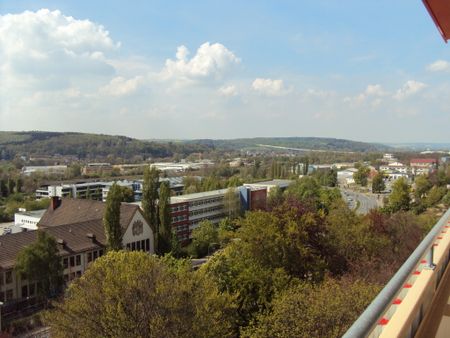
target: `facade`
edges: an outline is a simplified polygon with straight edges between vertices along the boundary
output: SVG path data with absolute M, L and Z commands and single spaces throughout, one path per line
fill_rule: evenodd
M 52 166 L 25 166 L 21 169 L 23 174 L 28 176 L 32 174 L 33 173 L 42 173 L 48 175 L 52 174 L 55 175 L 63 175 L 66 173 L 67 167 L 66 165 L 56 165 Z
M 407 174 L 408 172 L 408 168 L 403 163 L 397 162 L 393 162 L 386 165 L 384 165 L 380 166 L 380 170 L 386 172 L 386 173 L 394 171 Z
M 14 222 L 15 226 L 17 226 L 23 229 L 24 231 L 29 230 L 37 230 L 37 225 L 40 220 L 46 211 L 46 209 L 30 211 L 22 210 L 20 208 L 18 212 L 14 214 Z
M 76 199 L 60 199 L 53 196 L 51 205 L 44 213 L 38 224 L 38 229 L 46 232 L 56 238 L 64 269 L 63 275 L 66 283 L 82 275 L 92 261 L 103 255 L 105 251 L 106 239 L 103 224 L 103 218 L 105 203 L 97 201 Z M 28 301 L 36 296 L 37 286 L 35 282 L 24 280 L 14 272 L 15 258 L 22 248 L 34 242 L 37 238 L 37 231 L 32 230 L 0 237 L 0 300 L 5 304 L 2 308 L 2 312 L 7 311 L 9 306 L 15 306 L 21 302 Z M 137 250 L 154 253 L 154 235 L 138 206 L 122 203 L 120 221 L 124 232 L 123 239 L 123 248 L 130 250 Z
M 82 172 L 83 175 L 100 175 L 105 173 L 107 174 L 111 173 L 113 168 L 110 163 L 89 163 L 83 167 Z
M 48 186 L 43 186 L 37 189 L 35 195 L 37 199 L 53 197 L 55 196 L 58 197 L 65 198 L 69 197 L 74 198 L 87 198 L 97 200 L 102 200 L 103 190 L 107 184 L 106 182 L 79 182 L 81 183 L 69 184 L 54 185 Z
M 411 159 L 410 164 L 412 172 L 415 175 L 421 175 L 425 174 L 425 175 L 430 173 L 434 170 L 437 169 L 437 160 L 432 158 L 422 158 L 420 159 Z

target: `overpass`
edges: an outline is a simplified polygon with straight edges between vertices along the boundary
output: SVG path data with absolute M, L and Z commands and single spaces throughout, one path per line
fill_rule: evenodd
M 380 337 L 385 338 L 436 337 L 441 338 L 450 337 L 450 269 L 449 264 L 450 242 L 450 209 L 448 209 L 402 266 L 373 301 L 345 334 L 343 338 L 360 338 L 364 337 L 375 338 Z

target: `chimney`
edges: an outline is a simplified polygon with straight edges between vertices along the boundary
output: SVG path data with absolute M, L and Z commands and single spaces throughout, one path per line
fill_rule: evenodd
M 58 244 L 64 247 L 66 244 L 66 243 L 63 239 L 59 238 L 57 240 L 57 244 Z
M 91 233 L 87 233 L 86 236 L 90 239 L 91 239 L 94 244 L 96 242 L 96 238 L 95 234 Z
M 57 196 L 52 196 L 51 199 L 51 206 L 52 210 L 54 210 L 58 208 L 59 207 L 61 203 L 61 199 Z

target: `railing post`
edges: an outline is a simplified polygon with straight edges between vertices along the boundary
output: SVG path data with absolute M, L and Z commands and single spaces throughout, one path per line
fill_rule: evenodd
M 434 263 L 434 245 L 431 245 L 431 246 L 428 252 L 426 257 L 427 263 L 427 264 L 424 268 L 428 270 L 434 270 L 436 266 Z

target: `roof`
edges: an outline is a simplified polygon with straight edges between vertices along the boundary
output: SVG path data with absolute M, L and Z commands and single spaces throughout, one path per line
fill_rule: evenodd
M 435 163 L 438 161 L 435 159 L 428 159 L 430 158 L 426 159 L 423 158 L 419 159 L 412 159 L 411 158 L 410 163 Z
M 423 2 L 434 22 L 445 42 L 447 42 L 450 38 L 450 2 L 441 0 L 423 0 Z
M 251 183 L 245 183 L 244 186 L 271 186 L 286 187 L 293 183 L 293 181 L 291 180 L 276 179 L 272 180 L 266 181 Z
M 0 237 L 0 267 L 4 269 L 13 268 L 17 255 L 22 249 L 37 240 L 37 235 L 38 231 L 44 231 L 51 235 L 56 239 L 60 239 L 64 240 L 64 245 L 59 245 L 59 251 L 60 255 L 66 255 L 84 251 L 91 249 L 100 248 L 106 246 L 106 240 L 103 225 L 101 220 L 95 220 L 82 223 L 64 225 L 46 228 L 42 230 L 35 230 L 5 235 Z M 86 236 L 89 234 L 95 235 L 95 240 Z
M 42 216 L 46 211 L 46 209 L 39 209 L 39 210 L 21 211 L 16 212 L 15 214 L 20 215 L 34 217 L 38 217 L 38 218 L 42 217 Z
M 60 204 L 54 211 L 51 204 L 38 223 L 38 227 L 53 227 L 67 224 L 82 223 L 95 220 L 102 220 L 103 218 L 106 203 L 99 201 L 84 199 L 62 198 L 60 200 Z M 129 224 L 136 211 L 140 209 L 138 205 L 122 203 L 121 205 L 120 216 L 121 225 L 125 229 Z
M 174 196 L 170 198 L 170 203 L 179 203 L 188 201 L 196 199 L 206 198 L 209 197 L 220 196 L 226 194 L 229 190 L 229 188 L 225 189 L 221 189 L 203 192 L 198 193 L 186 194 L 187 195 Z

